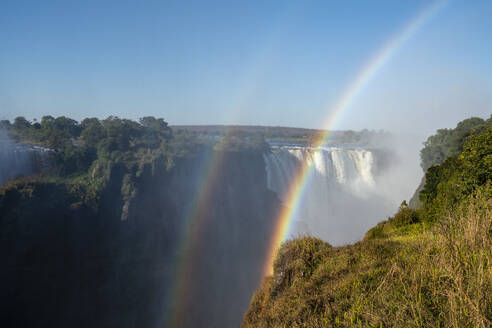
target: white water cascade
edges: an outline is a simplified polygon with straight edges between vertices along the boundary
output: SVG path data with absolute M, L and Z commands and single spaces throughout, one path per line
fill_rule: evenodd
M 308 234 L 319 237 L 334 245 L 341 245 L 361 239 L 366 231 L 378 222 L 383 220 L 394 211 L 394 203 L 378 192 L 378 176 L 376 172 L 374 153 L 370 150 L 364 149 L 352 149 L 336 147 L 322 147 L 316 148 L 293 146 L 281 146 L 272 149 L 271 153 L 265 155 L 268 187 L 277 193 L 280 199 L 285 202 L 288 190 L 298 172 L 300 166 L 303 161 L 307 161 L 310 168 L 305 184 L 298 197 L 297 206 L 294 212 L 291 226 L 290 237 Z M 294 204 L 284 204 L 289 207 Z
M 0 139 L 0 186 L 5 184 L 10 179 L 19 176 L 27 176 L 41 171 L 49 165 L 49 157 L 54 151 L 50 149 L 35 146 L 16 144 L 4 139 L 5 140 Z

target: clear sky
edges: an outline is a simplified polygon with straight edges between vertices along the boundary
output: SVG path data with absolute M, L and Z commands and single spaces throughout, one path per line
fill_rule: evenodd
M 0 118 L 12 119 L 21 115 L 31 120 L 49 114 L 56 116 L 63 115 L 75 118 L 117 116 L 134 119 L 149 115 L 162 117 L 172 124 L 255 124 L 321 128 L 333 105 L 373 56 L 431 2 L 427 1 L 272 1 L 41 1 L 3 0 L 0 5 Z M 492 1 L 466 1 L 450 0 L 425 24 L 414 33 L 383 65 L 340 117 L 334 127 L 338 129 L 384 129 L 392 131 L 411 131 L 417 129 L 427 134 L 440 127 L 454 127 L 458 121 L 471 115 L 488 117 L 492 111 Z

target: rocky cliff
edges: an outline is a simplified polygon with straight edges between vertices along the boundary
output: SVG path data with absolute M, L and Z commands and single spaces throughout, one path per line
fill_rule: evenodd
M 221 167 L 213 180 L 203 174 L 217 152 L 205 150 L 194 156 L 178 160 L 172 168 L 145 166 L 137 175 L 122 164 L 108 164 L 104 167 L 93 166 L 90 179 L 97 179 L 97 175 L 106 175 L 106 181 L 94 204 L 85 200 L 88 192 L 75 183 L 48 181 L 37 178 L 15 179 L 0 189 L 0 252 L 3 264 L 0 273 L 1 304 L 0 319 L 3 327 L 155 327 L 169 326 L 192 327 L 206 326 L 223 327 L 239 326 L 253 292 L 260 282 L 264 253 L 275 213 L 279 205 L 276 195 L 267 189 L 264 159 L 260 151 L 233 151 L 220 153 Z M 201 227 L 199 237 L 189 237 L 190 209 L 206 192 L 205 205 L 194 218 Z M 178 278 L 187 289 L 180 291 L 175 288 Z M 178 271 L 187 262 L 184 270 Z

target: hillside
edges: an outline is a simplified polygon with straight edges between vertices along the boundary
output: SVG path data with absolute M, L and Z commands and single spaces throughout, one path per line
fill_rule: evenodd
M 441 164 L 430 167 L 426 174 L 426 183 L 420 195 L 422 206 L 416 210 L 408 207 L 404 201 L 396 214 L 367 232 L 363 241 L 343 247 L 333 247 L 318 239 L 307 237 L 292 240 L 283 244 L 276 257 L 273 276 L 267 277 L 253 298 L 249 310 L 245 315 L 242 327 L 491 327 L 492 320 L 492 128 L 484 128 L 462 139 L 459 152 L 446 158 Z

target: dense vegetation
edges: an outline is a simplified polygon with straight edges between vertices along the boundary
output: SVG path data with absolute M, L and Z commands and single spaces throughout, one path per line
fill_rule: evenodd
M 436 134 L 429 137 L 424 143 L 424 147 L 421 151 L 421 166 L 425 172 L 433 165 L 441 164 L 447 157 L 458 156 L 462 149 L 465 139 L 470 135 L 482 132 L 488 128 L 492 128 L 492 114 L 489 119 L 485 120 L 475 117 L 470 118 L 462 121 L 457 124 L 456 128 L 452 129 L 439 129 Z
M 112 171 L 117 169 L 125 173 L 122 190 L 126 202 L 136 196 L 140 176 L 147 166 L 152 167 L 152 172 L 171 169 L 177 159 L 195 156 L 208 147 L 221 151 L 257 150 L 266 151 L 268 147 L 263 137 L 257 135 L 246 138 L 239 134 L 232 133 L 218 140 L 202 140 L 196 134 L 181 130 L 174 133 L 163 118 L 143 117 L 138 122 L 111 116 L 103 120 L 95 118 L 87 118 L 79 122 L 63 116 L 58 117 L 44 116 L 40 122 L 31 122 L 23 117 L 18 117 L 12 122 L 6 120 L 0 121 L 0 129 L 7 131 L 10 138 L 15 142 L 39 145 L 55 150 L 49 170 L 44 170 L 41 175 L 30 178 L 30 180 L 65 183 L 74 194 L 73 196 L 94 207 L 99 200 L 101 192 L 108 182 Z M 11 181 L 10 188 L 17 182 Z
M 484 120 L 470 119 L 459 124 L 455 131 L 439 130 L 437 136 L 430 137 L 422 154 L 441 152 L 445 158 L 423 156 L 424 168 L 434 161 L 443 163 L 429 167 L 426 176 L 426 183 L 420 195 L 422 206 L 417 209 L 409 208 L 404 201 L 396 214 L 369 231 L 362 242 L 343 247 L 333 247 L 317 238 L 305 237 L 284 243 L 276 256 L 273 276 L 266 278 L 260 290 L 256 293 L 244 318 L 243 327 L 491 327 L 492 321 L 492 128 L 484 126 Z
M 172 151 L 169 146 L 172 135 L 171 130 L 163 119 L 157 119 L 153 117 L 143 117 L 139 122 L 115 117 L 109 117 L 103 121 L 95 118 L 86 118 L 80 123 L 72 119 L 63 116 L 55 118 L 51 116 L 44 116 L 40 122 L 31 123 L 23 117 L 16 117 L 13 123 L 6 121 L 1 121 L 1 127 L 7 130 L 10 136 L 17 142 L 33 143 L 57 150 L 57 158 L 58 170 L 56 174 L 62 176 L 85 173 L 96 159 L 103 159 L 117 161 L 123 158 L 128 159 L 134 159 L 148 157 L 148 152 L 151 152 L 151 157 L 167 156 Z
M 429 137 L 424 143 L 424 147 L 420 153 L 421 162 L 420 164 L 425 174 L 432 166 L 440 164 L 447 158 L 451 157 L 453 158 L 459 155 L 463 148 L 464 142 L 467 137 L 472 134 L 478 134 L 484 131 L 488 128 L 492 128 L 492 116 L 486 120 L 474 117 L 460 121 L 454 129 L 439 129 L 436 134 Z M 424 175 L 416 191 L 410 200 L 409 205 L 410 207 L 415 208 L 422 206 L 420 195 L 426 183 L 426 175 Z

